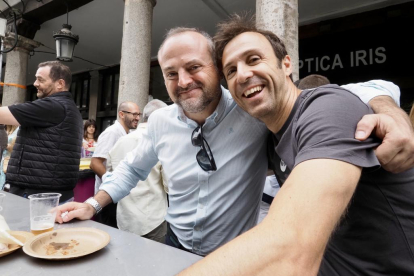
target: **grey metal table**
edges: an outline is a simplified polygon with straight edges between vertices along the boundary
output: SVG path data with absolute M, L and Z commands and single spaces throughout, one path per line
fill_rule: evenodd
M 152 241 L 133 234 L 129 233 L 90 220 L 88 221 L 75 221 L 60 225 L 56 224 L 54 229 L 77 227 L 90 227 L 100 229 L 106 231 L 111 237 L 110 243 L 104 248 L 97 252 L 77 259 L 62 261 L 51 261 L 33 258 L 25 254 L 21 249 L 9 255 L 0 258 L 0 276 L 7 276 L 13 275 L 18 276 L 24 275 L 35 276 L 91 275 L 98 275 L 102 276 L 109 275 L 121 276 L 128 275 L 139 275 L 158 276 L 174 275 L 202 258 L 199 256 Z M 7 194 L 3 201 L 3 210 L 1 213 L 5 218 L 11 230 L 22 231 L 30 231 L 29 206 L 29 200 L 14 195 L 9 193 L 1 192 Z

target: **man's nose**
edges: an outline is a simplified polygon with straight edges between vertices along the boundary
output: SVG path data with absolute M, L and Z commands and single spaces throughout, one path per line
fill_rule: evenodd
M 181 70 L 178 75 L 179 79 L 178 85 L 182 88 L 184 88 L 188 87 L 189 84 L 193 82 L 193 80 L 191 76 L 187 71 L 183 70 Z
M 237 82 L 240 83 L 244 83 L 250 78 L 254 75 L 253 74 L 249 67 L 245 64 L 238 64 L 237 67 Z

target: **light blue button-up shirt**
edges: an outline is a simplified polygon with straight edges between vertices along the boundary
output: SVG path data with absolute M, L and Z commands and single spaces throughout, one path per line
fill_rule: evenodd
M 196 160 L 196 155 L 200 148 L 192 146 L 191 135 L 194 129 L 198 126 L 196 122 L 186 117 L 181 108 L 174 104 L 154 112 L 149 119 L 147 136 L 143 137 L 137 147 L 124 159 L 113 173 L 106 174 L 101 189 L 106 191 L 115 203 L 126 196 L 139 180 L 144 180 L 158 160 L 161 162 L 169 181 L 169 206 L 166 219 L 182 245 L 197 254 L 205 255 L 254 226 L 256 222 L 267 170 L 266 143 L 268 130 L 263 123 L 252 117 L 236 105 L 229 92 L 222 87 L 222 97 L 214 113 L 206 119 L 203 129 L 203 134 L 213 153 L 218 171 L 206 172 L 201 169 Z

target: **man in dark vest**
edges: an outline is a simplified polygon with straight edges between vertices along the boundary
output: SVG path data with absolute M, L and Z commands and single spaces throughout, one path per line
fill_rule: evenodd
M 73 100 L 70 92 L 68 91 L 72 81 L 71 71 L 68 67 L 57 61 L 47 61 L 39 64 L 34 85 L 37 89 L 37 95 L 39 99 L 32 102 L 14 105 L 0 108 L 0 124 L 21 125 L 8 166 L 6 181 L 11 185 L 10 189 L 11 193 L 25 197 L 32 194 L 46 192 L 58 192 L 62 194 L 60 201 L 64 202 L 70 200 L 73 196 L 73 189 L 77 183 L 79 168 L 83 130 L 83 124 L 81 116 Z

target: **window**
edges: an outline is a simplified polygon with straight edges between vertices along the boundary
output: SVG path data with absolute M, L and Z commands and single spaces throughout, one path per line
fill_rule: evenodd
M 120 73 L 119 72 L 119 66 L 116 67 L 100 71 L 102 78 L 102 93 L 99 98 L 100 102 L 98 108 L 99 111 L 116 111 L 118 102 L 119 84 Z
M 88 119 L 89 113 L 89 106 L 90 84 L 90 74 L 88 72 L 84 73 L 75 75 L 72 76 L 72 86 L 71 84 L 70 90 L 72 94 L 77 107 L 79 110 L 81 114 L 83 119 Z

